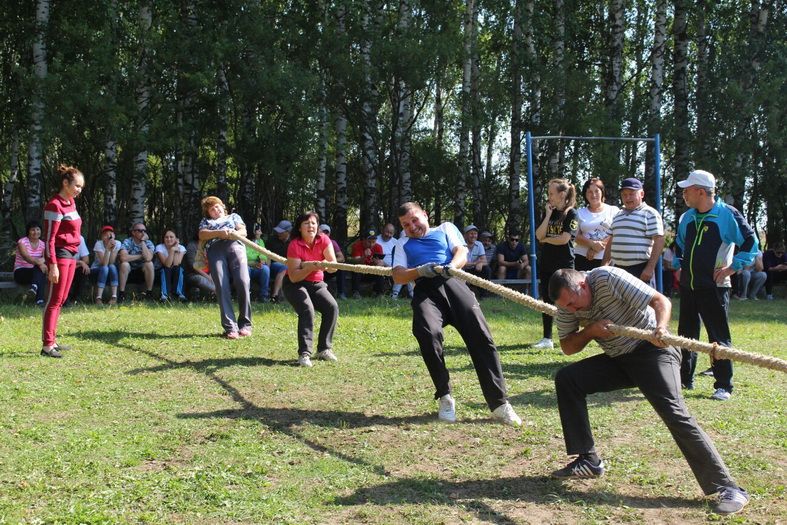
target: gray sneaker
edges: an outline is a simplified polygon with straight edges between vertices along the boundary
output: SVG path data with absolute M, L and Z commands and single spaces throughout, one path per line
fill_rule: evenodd
M 749 496 L 745 490 L 735 487 L 724 487 L 718 494 L 718 502 L 714 510 L 716 512 L 720 514 L 733 514 L 739 512 L 746 506 L 749 501 Z
M 312 362 L 309 355 L 307 354 L 301 354 L 298 359 L 298 362 L 299 366 L 304 367 L 313 367 Z
M 720 401 L 728 401 L 731 397 L 731 393 L 723 388 L 718 388 L 709 398 Z
M 455 401 L 449 393 L 439 398 L 439 402 L 438 419 L 445 422 L 452 423 L 456 422 L 455 405 Z
M 339 360 L 331 350 L 324 350 L 319 352 L 316 354 L 317 359 L 328 361 L 335 362 Z
M 518 427 L 522 425 L 522 421 L 508 401 L 496 408 L 492 413 L 493 417 L 501 423 L 511 426 Z

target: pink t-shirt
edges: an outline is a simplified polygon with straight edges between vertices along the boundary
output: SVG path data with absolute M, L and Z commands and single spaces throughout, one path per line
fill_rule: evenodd
M 288 258 L 296 258 L 302 261 L 321 261 L 325 259 L 324 254 L 325 249 L 331 244 L 330 238 L 322 233 L 318 233 L 315 239 L 314 244 L 310 247 L 302 238 L 292 239 L 288 246 L 287 253 Z M 311 282 L 318 282 L 323 281 L 324 273 L 322 270 L 316 270 L 308 275 L 304 280 Z
M 45 244 L 42 240 L 39 240 L 36 248 L 33 248 L 28 237 L 23 237 L 19 239 L 18 244 L 24 246 L 27 251 L 29 257 L 34 258 L 41 258 L 44 256 Z M 17 248 L 15 259 L 14 270 L 21 268 L 33 268 L 33 265 L 26 261 L 20 254 Z

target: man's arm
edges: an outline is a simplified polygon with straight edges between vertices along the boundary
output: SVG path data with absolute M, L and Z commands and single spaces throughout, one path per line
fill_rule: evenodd
M 579 330 L 560 339 L 561 350 L 566 355 L 573 355 L 583 350 L 588 343 L 595 339 L 602 339 L 610 337 L 614 335 L 606 328 L 612 321 L 605 319 L 594 322 Z
M 613 241 L 613 235 L 609 235 L 607 239 L 606 249 L 605 250 L 604 255 L 602 259 L 602 266 L 608 266 L 612 256 L 611 255 L 612 250 L 611 249 Z
M 660 293 L 656 292 L 654 296 L 648 304 L 654 309 L 656 321 L 656 329 L 654 330 L 654 334 L 659 340 L 664 334 L 668 333 L 668 328 L 671 315 L 671 301 L 665 296 Z M 659 346 L 664 347 L 669 346 L 662 342 Z
M 640 276 L 640 279 L 646 282 L 649 282 L 655 271 L 656 264 L 663 250 L 665 242 L 665 239 L 663 235 L 655 235 L 653 239 L 652 253 L 645 267 Z
M 405 284 L 412 281 L 416 280 L 419 276 L 417 271 L 415 268 L 411 269 L 408 269 L 402 266 L 395 266 L 392 271 L 392 277 L 395 284 Z

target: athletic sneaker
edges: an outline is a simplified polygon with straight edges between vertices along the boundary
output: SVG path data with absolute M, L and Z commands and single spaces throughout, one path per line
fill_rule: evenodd
M 339 360 L 331 350 L 324 350 L 317 353 L 316 358 L 322 360 L 335 362 Z
M 30 288 L 28 289 L 23 297 L 23 301 L 27 300 L 27 299 L 31 300 L 31 302 L 35 300 L 37 295 L 38 290 L 38 286 L 36 284 L 32 284 Z
M 496 408 L 492 413 L 493 417 L 502 423 L 511 426 L 518 427 L 522 425 L 522 421 L 508 401 Z
M 554 348 L 554 344 L 552 340 L 548 338 L 542 338 L 541 340 L 536 343 L 532 345 L 532 348 L 539 349 L 552 349 Z
M 62 354 L 59 352 L 57 348 L 54 347 L 48 350 L 42 348 L 40 354 L 42 356 L 56 358 L 62 358 Z
M 720 401 L 728 401 L 731 397 L 731 392 L 728 391 L 722 388 L 718 388 L 709 398 Z
M 252 327 L 248 326 L 247 327 L 241 328 L 238 333 L 240 337 L 248 337 L 252 335 Z
M 580 456 L 561 469 L 557 470 L 552 473 L 552 477 L 557 478 L 594 478 L 602 476 L 605 472 L 605 467 L 602 460 L 598 465 L 595 465 L 589 460 Z
M 449 393 L 439 398 L 439 402 L 438 419 L 442 421 L 452 423 L 456 422 L 455 407 L 455 401 Z
M 718 494 L 718 502 L 714 510 L 720 514 L 733 514 L 738 512 L 744 508 L 749 501 L 749 497 L 746 491 L 742 489 L 734 487 L 724 487 Z
M 224 332 L 224 337 L 227 339 L 234 340 L 238 339 L 240 337 L 238 332 L 236 331 L 232 331 L 228 332 Z
M 304 367 L 313 367 L 312 362 L 309 355 L 307 354 L 301 354 L 298 359 L 298 362 L 299 366 Z

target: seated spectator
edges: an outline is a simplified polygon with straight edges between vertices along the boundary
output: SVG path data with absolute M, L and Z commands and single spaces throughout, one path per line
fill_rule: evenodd
M 336 293 L 339 299 L 346 299 L 346 294 L 344 289 L 345 283 L 345 272 L 341 270 L 336 270 L 338 271 L 324 274 L 324 281 L 327 283 L 335 278 L 336 284 Z M 330 239 L 334 250 L 334 255 L 338 263 L 345 263 L 345 257 L 338 242 L 331 237 L 331 227 L 327 224 L 321 224 L 319 227 L 319 231 Z
M 476 226 L 471 224 L 463 229 L 464 236 L 468 251 L 466 264 L 462 269 L 467 272 L 485 279 L 491 280 L 491 268 L 487 263 L 485 246 L 477 240 L 479 231 Z
M 494 237 L 492 233 L 488 231 L 484 231 L 479 235 L 479 239 L 484 247 L 486 260 L 490 268 L 490 270 L 493 275 L 497 275 L 496 271 L 497 269 L 497 256 L 496 258 L 497 247 L 494 241 Z
M 268 257 L 255 249 L 246 246 L 249 274 L 251 282 L 257 284 L 259 292 L 257 297 L 260 302 L 268 302 L 269 298 L 270 270 Z M 258 223 L 253 224 L 253 238 L 250 239 L 260 247 L 265 248 L 265 243 L 262 237 L 262 226 Z
M 85 277 L 89 276 L 91 272 L 89 255 L 90 253 L 87 247 L 84 236 L 80 235 L 80 242 L 77 253 L 75 273 L 72 282 L 67 300 L 64 306 L 70 306 L 78 303 L 84 283 Z
M 398 241 L 394 236 L 395 232 L 395 228 L 394 225 L 389 223 L 384 227 L 376 241 L 382 248 L 384 265 L 388 267 L 392 267 L 395 248 Z M 392 289 L 391 297 L 395 299 L 399 297 L 402 289 L 403 285 L 399 284 L 394 284 L 391 280 Z M 412 292 L 414 285 L 408 282 L 407 286 L 410 298 L 412 296 Z
M 366 232 L 364 238 L 356 240 L 350 247 L 350 256 L 348 262 L 354 264 L 373 266 L 384 266 L 384 256 L 382 247 L 377 242 L 377 232 L 373 229 Z M 352 272 L 351 278 L 353 298 L 360 298 L 360 288 L 361 282 L 373 282 L 373 288 L 375 295 L 382 295 L 384 286 L 384 277 L 378 275 L 364 274 L 356 272 Z
M 155 247 L 149 239 L 145 225 L 141 223 L 137 223 L 132 226 L 131 236 L 123 241 L 118 255 L 119 265 L 119 283 L 118 302 L 123 303 L 125 299 L 125 290 L 127 282 L 145 282 L 144 299 L 153 299 L 152 289 L 154 284 L 155 272 L 153 260 Z
M 740 300 L 757 300 L 757 296 L 767 281 L 767 275 L 764 270 L 763 257 L 763 252 L 758 250 L 754 260 L 753 264 L 746 266 L 738 272 L 737 279 L 737 293 L 735 297 Z
M 506 241 L 502 242 L 496 247 L 497 264 L 498 262 L 497 279 L 508 279 L 529 278 L 530 274 L 530 267 L 528 258 L 525 247 L 520 241 L 520 234 L 517 232 L 510 232 Z
M 163 237 L 163 242 L 157 245 L 154 252 L 156 256 L 154 265 L 160 273 L 161 292 L 160 301 L 165 302 L 175 299 L 186 303 L 187 299 L 184 293 L 184 272 L 182 267 L 182 263 L 186 249 L 179 241 L 173 230 L 169 229 L 165 229 Z
M 201 294 L 206 294 L 215 298 L 215 286 L 212 279 L 209 274 L 207 259 L 204 248 L 204 242 L 200 242 L 198 238 L 198 233 L 195 233 L 194 238 L 188 243 L 184 257 L 183 265 L 185 269 L 186 277 L 186 281 L 189 287 L 198 289 Z
M 102 228 L 100 235 L 100 239 L 96 241 L 93 250 L 95 254 L 93 263 L 91 267 L 91 275 L 96 275 L 96 289 L 95 304 L 103 304 L 103 292 L 109 279 L 111 295 L 108 304 L 117 304 L 118 274 L 118 270 L 116 265 L 116 261 L 120 248 L 120 243 L 115 238 L 114 230 L 112 226 L 107 225 Z
M 26 236 L 19 239 L 17 243 L 13 274 L 13 278 L 16 283 L 25 286 L 30 286 L 26 296 L 35 301 L 38 306 L 43 306 L 47 287 L 47 266 L 44 258 L 45 244 L 41 239 L 41 225 L 36 221 L 30 221 L 26 226 Z
M 765 252 L 763 256 L 763 261 L 764 269 L 767 275 L 765 286 L 766 290 L 766 298 L 773 301 L 773 288 L 774 284 L 787 281 L 787 255 L 783 243 L 774 244 L 774 248 Z
M 270 237 L 267 243 L 268 250 L 286 259 L 292 226 L 291 222 L 286 220 L 281 220 L 276 227 L 273 228 L 274 236 Z M 271 293 L 271 302 L 280 302 L 282 298 L 281 292 L 285 274 L 286 264 L 275 261 L 271 261 L 270 266 L 270 274 L 273 281 L 273 285 Z

